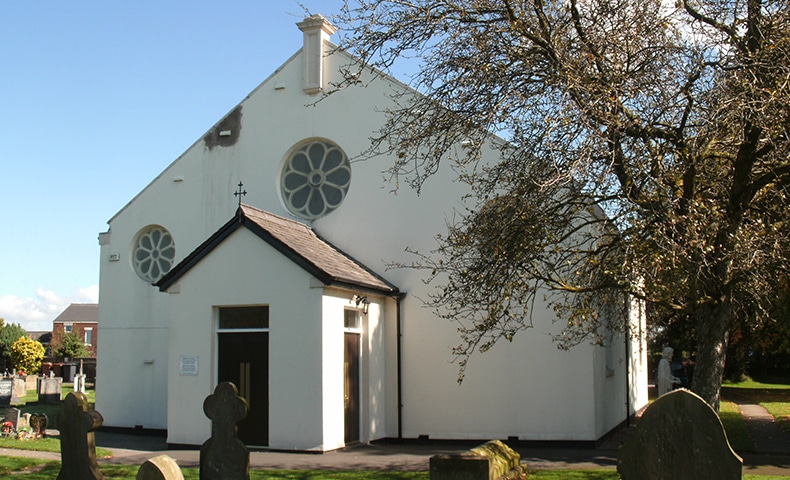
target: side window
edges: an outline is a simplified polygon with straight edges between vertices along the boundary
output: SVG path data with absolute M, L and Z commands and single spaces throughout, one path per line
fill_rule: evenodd
M 361 330 L 360 311 L 352 309 L 344 309 L 344 328 L 347 330 Z
M 261 330 L 269 328 L 269 306 L 250 306 L 248 307 L 221 307 L 219 310 L 219 330 Z
M 158 226 L 149 226 L 138 234 L 132 255 L 134 270 L 142 279 L 152 283 L 156 282 L 173 267 L 175 256 L 175 245 L 171 234 L 165 228 Z

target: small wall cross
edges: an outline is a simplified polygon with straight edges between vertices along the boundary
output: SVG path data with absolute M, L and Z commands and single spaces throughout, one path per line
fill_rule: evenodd
M 240 181 L 238 185 L 239 189 L 236 193 L 235 191 L 233 195 L 238 197 L 238 206 L 240 207 L 241 205 L 242 197 L 246 195 L 247 191 L 246 190 L 242 190 L 243 185 L 244 184 Z

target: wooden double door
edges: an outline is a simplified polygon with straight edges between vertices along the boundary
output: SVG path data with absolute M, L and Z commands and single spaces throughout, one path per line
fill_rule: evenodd
M 247 400 L 249 411 L 247 417 L 238 423 L 238 437 L 248 446 L 269 446 L 269 331 L 237 332 L 224 330 L 218 333 L 218 382 L 229 381 L 236 385 L 240 395 Z M 360 396 L 361 334 L 353 332 L 344 332 L 344 437 L 346 445 L 360 441 L 361 406 Z
M 230 381 L 238 388 L 240 396 L 246 399 L 249 406 L 248 416 L 238 424 L 238 438 L 248 446 L 269 446 L 269 332 L 237 332 L 218 334 L 218 382 Z

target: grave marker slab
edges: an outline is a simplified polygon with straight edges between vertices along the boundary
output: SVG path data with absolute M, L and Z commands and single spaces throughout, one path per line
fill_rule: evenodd
M 183 475 L 176 461 L 171 457 L 167 455 L 160 455 L 146 461 L 140 468 L 135 480 L 184 480 Z
M 74 391 L 78 391 L 85 394 L 86 388 L 86 374 L 76 374 L 74 377 L 74 385 L 73 387 Z
M 20 417 L 18 423 L 18 429 L 22 428 L 26 428 L 30 426 L 29 424 L 29 420 L 31 415 L 30 413 L 22 413 Z
M 519 478 L 526 473 L 526 468 L 522 467 L 520 454 L 499 440 L 493 440 L 467 451 L 450 455 L 441 454 L 432 456 L 429 462 L 430 480 L 498 480 L 508 478 Z
M 27 375 L 25 378 L 25 387 L 26 391 L 29 390 L 37 390 L 38 386 L 38 377 L 34 375 Z
M 102 425 L 103 419 L 100 413 L 92 409 L 85 394 L 70 392 L 62 403 L 58 417 L 58 425 L 60 430 L 61 448 L 61 469 L 56 480 L 104 480 L 96 460 L 95 441 L 94 431 Z
M 634 432 L 618 452 L 618 470 L 623 480 L 660 480 L 664 479 L 683 480 L 733 480 L 742 478 L 742 460 L 731 448 L 718 415 L 705 401 L 691 391 L 680 389 L 660 396 L 642 415 Z
M 62 377 L 50 377 L 48 378 L 41 378 L 38 384 L 39 403 L 56 404 L 61 401 L 62 387 Z
M 212 420 L 212 435 L 200 448 L 200 480 L 249 480 L 249 450 L 244 443 L 239 440 L 237 434 L 237 423 L 245 418 L 248 412 L 248 406 L 246 400 L 238 395 L 238 390 L 232 382 L 223 382 L 216 386 L 213 394 L 205 399 L 203 407 L 205 415 Z
M 0 380 L 0 406 L 6 406 L 11 404 L 11 402 L 13 391 L 13 378 L 4 378 Z
M 27 392 L 26 385 L 26 381 L 22 378 L 14 377 L 12 385 L 12 394 L 11 403 L 21 403 L 22 399 L 26 397 Z
M 20 410 L 14 407 L 8 407 L 5 411 L 5 422 L 10 422 L 14 431 L 18 430 L 20 427 Z

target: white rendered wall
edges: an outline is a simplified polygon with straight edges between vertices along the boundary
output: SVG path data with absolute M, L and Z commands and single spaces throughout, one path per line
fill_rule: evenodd
M 358 154 L 367 146 L 368 126 L 375 122 L 374 104 L 384 99 L 384 85 L 377 89 L 361 89 L 331 97 L 315 106 L 307 105 L 317 99 L 305 94 L 301 88 L 301 59 L 297 54 L 242 102 L 241 129 L 236 145 L 208 147 L 201 138 L 167 168 L 110 220 L 111 243 L 102 247 L 101 273 L 100 327 L 103 335 L 99 355 L 104 366 L 99 368 L 99 382 L 106 386 L 97 402 L 108 426 L 143 426 L 164 429 L 169 422 L 166 415 L 168 376 L 160 361 L 143 368 L 142 357 L 165 355 L 169 324 L 165 295 L 136 275 L 131 264 L 131 253 L 136 234 L 150 225 L 161 225 L 172 234 L 176 247 L 176 263 L 182 259 L 232 217 L 238 200 L 232 194 L 242 180 L 248 193 L 243 202 L 281 215 L 290 216 L 279 196 L 279 174 L 284 158 L 290 149 L 305 139 L 328 138 L 339 144 L 351 156 Z M 382 194 L 379 167 L 371 166 L 354 167 L 352 188 L 370 189 Z M 149 369 L 154 371 L 151 388 L 140 383 Z M 340 121 L 343 111 L 360 107 L 367 116 L 357 112 Z M 120 261 L 108 262 L 110 253 L 119 253 Z M 138 352 L 120 357 L 114 354 L 119 351 Z M 145 400 L 137 397 L 149 391 L 154 392 Z M 365 202 L 358 193 L 355 201 Z M 152 354 L 142 354 L 156 347 Z
M 98 360 L 96 408 L 107 420 L 104 425 L 133 428 L 139 426 L 149 429 L 167 429 L 166 407 L 167 401 L 167 352 L 168 330 L 165 298 L 159 291 L 142 280 L 132 271 L 130 254 L 131 240 L 122 234 L 128 231 L 120 228 L 122 235 L 102 234 L 105 243 L 101 246 L 100 273 L 99 330 L 101 337 L 97 353 Z M 121 258 L 117 261 L 109 261 L 110 253 L 119 253 Z
M 210 422 L 202 412 L 203 399 L 211 393 L 216 385 L 216 309 L 223 306 L 268 305 L 270 322 L 269 339 L 269 447 L 304 450 L 322 449 L 321 369 L 321 289 L 310 288 L 310 276 L 251 232 L 243 228 L 234 233 L 177 282 L 179 293 L 170 294 L 171 333 L 169 363 L 169 443 L 199 445 L 210 436 Z M 180 355 L 199 356 L 200 370 L 197 376 L 179 376 L 179 359 Z M 226 288 L 230 282 L 234 288 Z
M 383 121 L 382 113 L 392 89 L 402 88 L 397 82 L 380 81 L 363 88 L 351 88 L 319 101 L 301 91 L 302 60 L 297 54 L 242 102 L 241 129 L 237 144 L 208 148 L 200 139 L 111 220 L 112 244 L 102 248 L 101 362 L 113 354 L 111 348 L 127 341 L 129 351 L 145 351 L 168 329 L 167 312 L 163 309 L 166 295 L 140 281 L 127 262 L 135 233 L 149 224 L 160 224 L 173 234 L 179 261 L 234 215 L 237 200 L 232 194 L 242 180 L 248 193 L 243 202 L 289 218 L 279 195 L 279 174 L 287 154 L 294 146 L 308 139 L 323 138 L 336 142 L 353 159 L 351 187 L 340 209 L 313 223 L 318 233 L 408 293 L 402 304 L 403 350 L 403 433 L 408 439 L 427 434 L 434 438 L 485 438 L 514 436 L 537 440 L 594 440 L 600 433 L 601 423 L 595 423 L 596 412 L 608 407 L 614 419 L 625 406 L 600 406 L 595 386 L 601 366 L 595 347 L 584 344 L 567 352 L 557 350 L 548 333 L 557 331 L 550 313 L 540 309 L 534 314 L 535 328 L 518 334 L 512 344 L 503 344 L 471 360 L 464 384 L 458 387 L 451 349 L 459 341 L 455 325 L 435 317 L 418 299 L 428 296 L 423 273 L 408 269 L 386 269 L 389 263 L 415 260 L 403 250 L 407 247 L 429 252 L 466 190 L 455 180 L 455 173 L 446 165 L 426 183 L 420 196 L 405 188 L 394 195 L 380 173 L 393 164 L 390 158 L 357 158 L 369 145 L 368 138 Z M 144 366 L 119 360 L 111 373 L 100 367 L 99 381 L 109 387 L 96 402 L 108 425 L 135 425 L 150 417 L 173 426 L 183 422 L 172 418 L 180 399 L 167 398 L 171 417 L 165 419 L 164 406 L 126 405 L 128 379 L 141 375 Z M 313 432 L 312 420 L 327 426 L 327 436 L 296 445 L 285 427 L 286 417 L 272 414 L 272 447 L 321 448 L 339 444 L 335 425 L 325 415 L 336 410 L 334 384 L 320 386 L 317 395 L 300 400 L 325 413 L 297 419 L 300 428 Z M 369 439 L 397 434 L 397 401 L 373 405 Z M 314 338 L 312 348 L 329 350 L 322 362 L 304 359 L 308 379 L 323 368 L 332 377 L 336 344 Z M 391 383 L 397 371 L 392 334 L 384 358 L 376 358 L 376 369 L 384 368 Z M 338 80 L 334 71 L 348 59 L 338 54 L 325 60 L 329 82 Z M 158 369 L 153 391 L 176 393 L 170 379 Z M 272 399 L 290 392 L 288 386 L 271 384 Z M 106 258 L 109 251 L 121 252 L 122 261 L 108 264 Z M 384 384 L 385 398 L 395 397 Z M 289 341 L 299 334 L 288 330 Z M 492 157 L 495 152 L 484 149 L 484 155 Z M 183 401 L 199 401 L 184 394 Z M 139 330 L 128 336 L 126 327 Z M 187 437 L 197 438 L 197 429 Z
M 626 379 L 622 349 L 615 354 L 621 364 L 613 376 L 606 376 L 605 356 L 596 347 L 585 343 L 567 351 L 558 350 L 550 335 L 559 332 L 561 325 L 552 323 L 554 314 L 537 305 L 533 314 L 534 328 L 518 334 L 512 344 L 505 341 L 487 353 L 473 356 L 462 385 L 456 383 L 458 368 L 451 351 L 458 341 L 457 325 L 435 317 L 419 300 L 427 297 L 431 289 L 423 284 L 425 273 L 409 269 L 387 269 L 387 264 L 410 263 L 416 258 L 404 251 L 406 247 L 425 253 L 436 247 L 435 235 L 445 233 L 445 222 L 459 206 L 458 200 L 466 191 L 447 164 L 428 180 L 419 196 L 406 187 L 392 195 L 376 174 L 393 164 L 391 159 L 375 158 L 354 164 L 352 186 L 344 205 L 336 212 L 314 223 L 320 234 L 370 267 L 385 274 L 388 279 L 408 294 L 402 305 L 403 345 L 403 435 L 409 439 L 428 434 L 429 438 L 478 439 L 517 437 L 527 440 L 595 440 L 625 418 Z M 496 151 L 484 148 L 483 155 L 493 161 Z M 354 233 L 365 230 L 365 242 L 358 242 Z M 359 182 L 362 172 L 369 181 Z
M 626 313 L 628 317 L 628 331 L 617 334 L 612 338 L 613 360 L 612 370 L 603 369 L 604 376 L 599 368 L 595 371 L 600 377 L 596 382 L 596 401 L 597 437 L 602 436 L 620 424 L 647 404 L 647 356 L 644 305 L 636 300 L 630 299 L 627 305 Z M 606 348 L 601 347 L 598 353 L 599 357 L 603 356 L 605 365 Z
M 518 333 L 512 343 L 503 342 L 484 354 L 476 354 L 469 362 L 464 382 L 459 386 L 456 381 L 458 369 L 450 350 L 458 341 L 454 325 L 444 321 L 417 317 L 418 302 L 412 299 L 405 303 L 404 348 L 403 398 L 404 402 L 404 436 L 408 438 L 426 435 L 434 439 L 481 439 L 517 437 L 526 440 L 591 440 L 594 436 L 595 421 L 594 410 L 594 364 L 589 345 L 582 345 L 569 351 L 559 351 L 549 337 L 547 327 L 538 323 L 533 330 Z
M 384 299 L 373 295 L 369 295 L 370 303 L 367 316 L 360 311 L 361 326 L 360 333 L 361 346 L 360 351 L 360 441 L 364 443 L 390 436 L 386 428 L 386 406 L 395 404 L 395 377 L 387 378 L 387 335 L 394 335 L 385 321 Z M 344 401 L 344 317 L 344 310 L 348 308 L 356 309 L 354 304 L 348 301 L 355 293 L 347 291 L 329 288 L 323 300 L 323 372 L 324 449 L 331 450 L 345 446 Z

